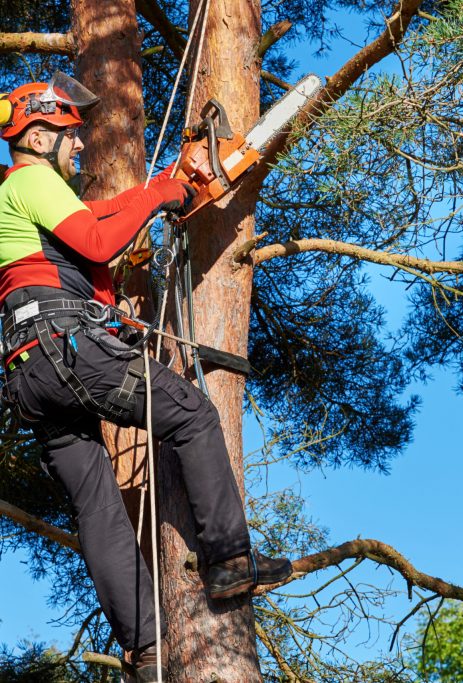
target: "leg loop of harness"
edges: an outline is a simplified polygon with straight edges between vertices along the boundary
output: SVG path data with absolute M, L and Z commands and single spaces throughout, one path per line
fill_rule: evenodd
M 144 374 L 142 357 L 138 356 L 128 362 L 124 377 L 120 386 L 108 392 L 103 402 L 95 400 L 73 370 L 64 361 L 63 355 L 52 336 L 50 323 L 45 320 L 34 323 L 35 330 L 41 349 L 52 364 L 59 377 L 69 388 L 85 409 L 103 419 L 113 422 L 125 427 L 132 417 L 137 405 L 135 391 L 138 383 Z
M 123 381 L 120 387 L 113 389 L 106 395 L 102 410 L 111 412 L 119 411 L 119 420 L 129 421 L 133 415 L 137 405 L 137 399 L 135 392 L 138 383 L 144 376 L 144 359 L 140 356 L 129 361 Z

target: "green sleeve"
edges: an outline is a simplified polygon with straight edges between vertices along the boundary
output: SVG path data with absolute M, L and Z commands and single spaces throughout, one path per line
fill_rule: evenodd
M 66 183 L 54 170 L 43 165 L 35 164 L 19 169 L 15 172 L 12 190 L 18 209 L 29 218 L 31 222 L 51 231 L 65 219 L 77 211 L 89 210 L 74 193 Z

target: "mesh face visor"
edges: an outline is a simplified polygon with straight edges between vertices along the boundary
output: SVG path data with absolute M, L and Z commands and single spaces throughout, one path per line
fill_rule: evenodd
M 100 99 L 76 80 L 60 71 L 56 71 L 52 77 L 45 92 L 40 95 L 39 100 L 44 104 L 58 102 L 70 106 L 74 106 L 81 111 L 86 111 L 99 103 Z

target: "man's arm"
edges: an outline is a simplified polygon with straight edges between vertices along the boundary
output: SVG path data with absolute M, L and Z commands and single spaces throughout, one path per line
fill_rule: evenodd
M 177 201 L 182 205 L 188 195 L 185 184 L 177 180 L 161 180 L 152 184 L 145 190 L 136 193 L 123 209 L 111 216 L 99 220 L 74 194 L 64 181 L 52 170 L 40 165 L 32 165 L 15 172 L 22 174 L 18 200 L 28 215 L 30 221 L 46 230 L 86 259 L 95 263 L 107 263 L 123 251 L 131 242 L 139 231 L 164 204 Z
M 114 198 L 106 200 L 86 201 L 83 202 L 97 218 L 108 217 L 124 209 L 134 198 L 137 194 L 144 191 L 146 183 L 142 183 L 115 196 Z M 153 186 L 157 183 L 161 181 L 167 180 L 170 176 L 174 167 L 173 163 L 155 177 L 150 180 L 149 187 Z

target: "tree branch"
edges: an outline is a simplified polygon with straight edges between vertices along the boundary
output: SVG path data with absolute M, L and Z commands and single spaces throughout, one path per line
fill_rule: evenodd
M 412 268 L 430 274 L 438 272 L 463 273 L 463 261 L 432 261 L 403 254 L 372 250 L 357 245 L 329 239 L 311 238 L 270 245 L 257 250 L 254 255 L 254 264 L 258 265 L 264 261 L 281 256 L 285 257 L 300 253 L 315 251 L 343 255 L 379 264 L 399 267 Z M 248 252 L 244 248 L 248 242 L 235 252 L 233 260 L 238 263 Z
M 82 660 L 87 663 L 105 666 L 123 671 L 131 676 L 135 676 L 135 668 L 127 662 L 110 655 L 106 655 L 95 652 L 88 651 L 83 653 Z
M 327 84 L 306 106 L 302 111 L 291 128 L 303 122 L 310 122 L 315 120 L 319 117 L 343 95 L 362 74 L 392 52 L 402 40 L 414 15 L 416 15 L 423 0 L 401 0 L 395 7 L 393 13 L 386 21 L 386 28 L 378 38 L 363 48 L 353 57 L 333 76 L 327 79 Z M 260 165 L 253 173 L 251 182 L 260 184 L 271 169 L 269 165 L 274 163 L 277 155 L 283 151 L 288 143 L 291 131 L 286 130 L 276 136 L 263 155 Z
M 268 635 L 261 625 L 256 620 L 255 625 L 256 634 L 271 655 L 273 656 L 282 672 L 290 683 L 303 683 L 299 677 L 295 675 L 291 668 L 286 661 L 277 646 Z M 309 682 L 307 678 L 308 683 L 314 683 L 312 680 Z
M 36 533 L 62 545 L 70 548 L 76 552 L 80 552 L 80 546 L 77 536 L 64 531 L 55 526 L 49 524 L 33 516 L 21 509 L 5 501 L 0 500 L 0 514 L 6 516 L 16 523 L 21 525 L 28 531 L 36 532 Z
M 136 0 L 136 9 L 160 34 L 164 39 L 171 50 L 176 57 L 181 60 L 186 44 L 186 40 L 169 20 L 167 16 L 155 0 Z
M 258 57 L 262 59 L 265 55 L 267 51 L 291 29 L 293 25 L 291 21 L 285 20 L 275 24 L 268 29 L 262 37 L 257 50 Z
M 287 83 L 289 82 L 284 81 L 273 74 L 265 70 L 261 70 L 261 75 L 262 79 L 275 85 L 286 91 L 291 90 L 293 84 Z
M 293 562 L 293 574 L 285 582 L 271 586 L 260 586 L 253 591 L 254 596 L 262 595 L 268 591 L 311 573 L 332 566 L 336 566 L 346 559 L 368 559 L 387 566 L 399 572 L 409 584 L 428 590 L 443 597 L 463 601 L 463 588 L 459 586 L 446 582 L 439 578 L 431 576 L 419 571 L 394 548 L 382 542 L 372 539 L 358 539 L 353 541 L 348 541 L 339 546 L 307 556 Z
M 0 53 L 23 52 L 49 54 L 56 54 L 74 57 L 75 45 L 72 33 L 60 34 L 62 33 L 39 33 L 25 32 L 23 33 L 0 33 Z

